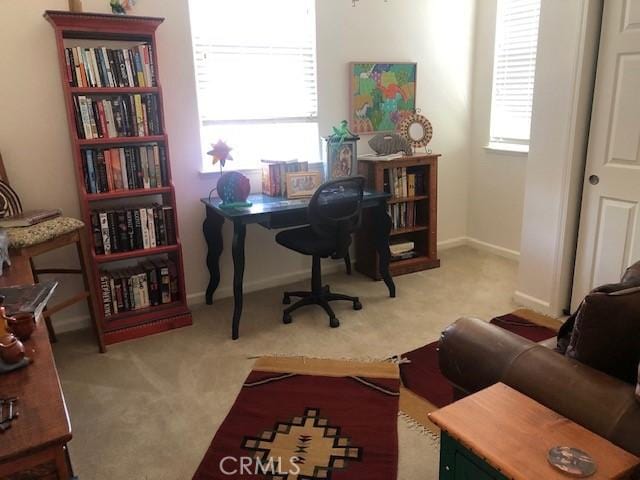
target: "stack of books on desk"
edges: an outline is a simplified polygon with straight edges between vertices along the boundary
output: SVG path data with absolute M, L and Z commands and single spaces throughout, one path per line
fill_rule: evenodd
M 300 161 L 294 159 L 292 160 L 262 160 L 262 191 L 264 195 L 273 196 L 286 196 L 286 173 L 304 172 L 308 171 L 308 161 Z

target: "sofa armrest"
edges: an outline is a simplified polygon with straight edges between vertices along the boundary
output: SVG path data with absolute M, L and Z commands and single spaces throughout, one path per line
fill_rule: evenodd
M 635 397 L 635 387 L 505 330 L 478 319 L 461 318 L 443 332 L 440 342 L 439 357 L 441 371 L 456 388 L 467 393 L 472 393 L 498 382 L 503 382 L 551 409 L 631 452 L 640 456 L 640 406 Z

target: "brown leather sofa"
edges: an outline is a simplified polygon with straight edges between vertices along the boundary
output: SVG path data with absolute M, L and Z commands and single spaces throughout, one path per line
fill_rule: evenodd
M 640 456 L 640 365 L 638 372 L 638 385 L 630 384 L 587 366 L 554 350 L 556 343 L 555 338 L 537 344 L 479 319 L 461 318 L 443 332 L 440 343 L 439 356 L 440 369 L 454 387 L 458 396 L 463 396 L 480 390 L 498 382 L 507 384 L 553 410 L 607 439 L 628 451 Z M 640 262 L 634 268 L 634 276 L 640 272 Z

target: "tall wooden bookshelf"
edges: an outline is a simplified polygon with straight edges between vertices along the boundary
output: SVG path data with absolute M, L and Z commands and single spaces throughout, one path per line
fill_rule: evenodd
M 440 267 L 440 261 L 437 255 L 437 165 L 440 154 L 416 154 L 388 160 L 371 157 L 361 158 L 358 162 L 359 174 L 365 177 L 367 188 L 377 191 L 390 193 L 387 210 L 393 225 L 390 234 L 390 244 L 413 242 L 414 248 L 410 258 L 392 258 L 389 267 L 391 275 L 395 276 L 422 270 Z M 356 233 L 356 270 L 373 278 L 379 280 L 379 260 L 373 241 L 373 217 L 371 212 L 363 210 L 363 228 Z M 414 188 L 408 188 L 408 177 L 413 176 Z
M 96 289 L 95 299 L 103 299 L 100 280 L 101 270 L 124 268 L 146 260 L 171 261 L 175 266 L 177 281 L 177 295 L 162 304 L 106 315 L 104 305 L 98 300 L 96 311 L 105 343 L 110 344 L 192 324 L 191 314 L 187 306 L 182 253 L 178 228 L 175 191 L 171 178 L 168 137 L 165 130 L 162 89 L 160 85 L 155 33 L 163 18 L 87 13 L 73 13 L 65 11 L 46 11 L 44 16 L 54 28 L 74 161 L 77 187 L 83 220 L 91 232 L 92 211 L 118 208 L 149 207 L 153 204 L 172 207 L 173 225 L 175 229 L 175 242 L 165 245 L 106 254 L 97 252 L 95 236 L 90 234 L 92 288 Z M 99 193 L 87 191 L 85 177 L 85 157 L 87 149 L 97 150 L 113 148 L 156 146 L 165 153 L 165 180 L 161 186 L 112 190 Z M 133 48 L 144 44 L 149 54 L 149 74 L 154 80 L 150 86 L 104 87 L 74 86 L 70 79 L 65 48 L 80 47 Z M 157 118 L 159 125 L 153 135 L 129 136 L 104 136 L 100 138 L 83 138 L 75 115 L 74 96 L 101 100 L 142 94 L 153 96 L 153 105 L 157 107 Z

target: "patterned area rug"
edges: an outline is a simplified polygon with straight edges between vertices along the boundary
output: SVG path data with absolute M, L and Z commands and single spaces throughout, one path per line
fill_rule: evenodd
M 360 362 L 292 357 L 262 357 L 257 360 L 229 413 L 216 433 L 206 454 L 193 478 L 197 480 L 266 478 L 277 480 L 394 480 L 397 476 L 398 453 L 397 421 L 400 384 L 398 366 L 387 362 Z
M 400 402 L 400 409 L 410 422 L 415 422 L 416 426 L 425 428 L 428 432 L 437 435 L 440 430 L 428 419 L 428 413 L 454 402 L 452 387 L 440 371 L 438 364 L 437 342 L 433 342 L 424 346 L 401 355 L 400 372 L 402 382 Z M 535 342 L 543 341 L 555 336 L 560 325 L 558 320 L 537 313 L 527 309 L 521 309 L 509 314 L 492 319 L 491 323 Z

